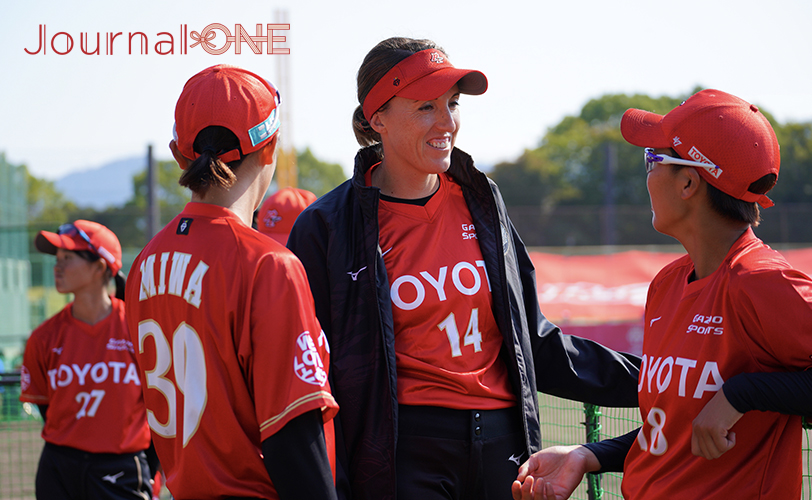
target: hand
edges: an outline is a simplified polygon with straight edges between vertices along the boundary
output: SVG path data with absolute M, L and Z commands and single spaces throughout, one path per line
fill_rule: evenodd
M 728 432 L 743 414 L 739 412 L 729 403 L 721 388 L 706 405 L 693 421 L 692 427 L 691 450 L 694 455 L 710 459 L 718 458 L 735 445 L 735 432 Z
M 517 480 L 512 483 L 512 494 L 514 500 L 556 500 L 552 485 L 541 478 L 536 479 L 532 476 L 528 476 L 522 484 Z
M 557 446 L 546 448 L 533 454 L 525 463 L 520 466 L 517 479 L 512 485 L 511 491 L 514 500 L 564 500 L 568 498 L 581 482 L 585 473 L 599 469 L 600 465 L 592 452 L 581 446 Z

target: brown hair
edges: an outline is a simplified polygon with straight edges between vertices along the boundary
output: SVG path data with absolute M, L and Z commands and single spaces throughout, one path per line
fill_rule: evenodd
M 241 163 L 244 157 L 240 148 L 239 140 L 234 133 L 225 127 L 217 126 L 209 126 L 200 131 L 194 141 L 193 148 L 199 155 L 183 173 L 179 180 L 179 184 L 201 195 L 205 194 L 209 187 L 216 186 L 227 188 L 232 186 L 236 180 L 235 170 Z M 218 155 L 235 149 L 239 150 L 241 159 L 226 163 L 219 159 Z
M 126 277 L 120 269 L 114 276 L 108 264 L 105 273 L 105 286 L 109 285 L 109 280 L 114 279 L 115 287 L 115 297 L 123 301 L 125 299 Z M 101 256 L 89 250 L 72 250 L 81 258 L 92 263 L 101 260 Z
M 379 80 L 398 63 L 413 54 L 428 49 L 437 49 L 444 53 L 446 52 L 434 42 L 426 39 L 414 39 L 402 37 L 393 37 L 380 42 L 367 54 L 357 73 L 357 93 L 359 105 L 354 111 L 352 119 L 353 130 L 360 146 L 368 146 L 373 144 L 380 143 L 381 139 L 379 134 L 373 130 L 364 116 L 363 111 L 363 105 L 365 98 Z M 385 104 L 379 109 L 385 108 Z
M 749 202 L 735 198 L 723 192 L 708 182 L 708 195 L 712 208 L 719 214 L 734 221 L 741 222 L 745 222 L 754 227 L 758 226 L 761 220 L 759 207 L 757 203 L 753 202 Z M 765 194 L 777 183 L 777 177 L 775 174 L 769 173 L 754 182 L 748 187 L 748 191 L 757 194 Z

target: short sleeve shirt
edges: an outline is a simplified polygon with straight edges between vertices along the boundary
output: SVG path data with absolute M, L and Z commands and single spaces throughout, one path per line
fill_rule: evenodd
M 112 312 L 100 322 L 91 325 L 74 318 L 71 312 L 72 303 L 34 330 L 27 342 L 21 372 L 21 401 L 48 406 L 47 418 L 42 433 L 45 442 L 95 453 L 133 453 L 149 448 L 150 434 L 147 424 L 146 413 L 133 345 L 127 329 L 124 302 L 112 297 Z
M 437 406 L 459 409 L 495 409 L 515 406 L 515 399 L 500 352 L 504 340 L 494 318 L 490 284 L 472 220 L 460 187 L 449 175 L 440 175 L 440 188 L 424 206 L 381 200 L 379 207 L 380 242 L 389 279 L 394 321 L 398 400 L 401 404 Z
M 638 389 L 643 426 L 626 459 L 622 487 L 625 498 L 636 499 L 681 497 L 730 499 L 737 498 L 782 499 L 801 498 L 801 417 L 758 411 L 747 412 L 730 430 L 736 433 L 736 445 L 718 459 L 708 460 L 691 454 L 691 423 L 728 378 L 740 373 L 806 370 L 812 365 L 812 280 L 793 268 L 776 252 L 765 245 L 749 229 L 733 246 L 721 266 L 710 276 L 689 283 L 694 268 L 687 255 L 663 269 L 651 283 L 646 309 L 643 354 Z
M 232 211 L 211 204 L 191 203 L 149 243 L 134 262 L 128 281 L 128 319 L 144 379 L 149 421 L 170 491 L 179 498 L 277 497 L 261 457 L 260 443 L 281 429 L 290 420 L 313 409 L 321 409 L 326 422 L 338 411 L 328 383 L 329 347 L 317 320 L 305 272 L 299 260 L 283 246 L 245 225 Z

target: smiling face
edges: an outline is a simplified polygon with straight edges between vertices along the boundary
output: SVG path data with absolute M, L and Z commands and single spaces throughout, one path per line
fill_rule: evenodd
M 56 289 L 60 293 L 74 293 L 88 287 L 102 286 L 101 275 L 103 271 L 104 267 L 101 260 L 95 262 L 91 262 L 83 258 L 75 252 L 59 248 L 56 251 L 56 263 L 54 266 L 54 276 Z
M 374 129 L 380 134 L 384 152 L 384 164 L 387 170 L 405 179 L 417 179 L 444 172 L 449 168 L 451 154 L 460 125 L 459 100 L 460 93 L 456 84 L 436 100 L 420 101 L 395 96 L 380 110 L 375 113 L 370 122 Z

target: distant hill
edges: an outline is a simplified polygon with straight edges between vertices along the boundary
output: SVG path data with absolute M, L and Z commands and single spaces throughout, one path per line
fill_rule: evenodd
M 67 198 L 81 207 L 91 207 L 99 210 L 112 206 L 120 206 L 133 197 L 133 176 L 146 168 L 146 158 L 142 156 L 114 161 L 105 165 L 69 174 L 55 181 L 55 185 Z

